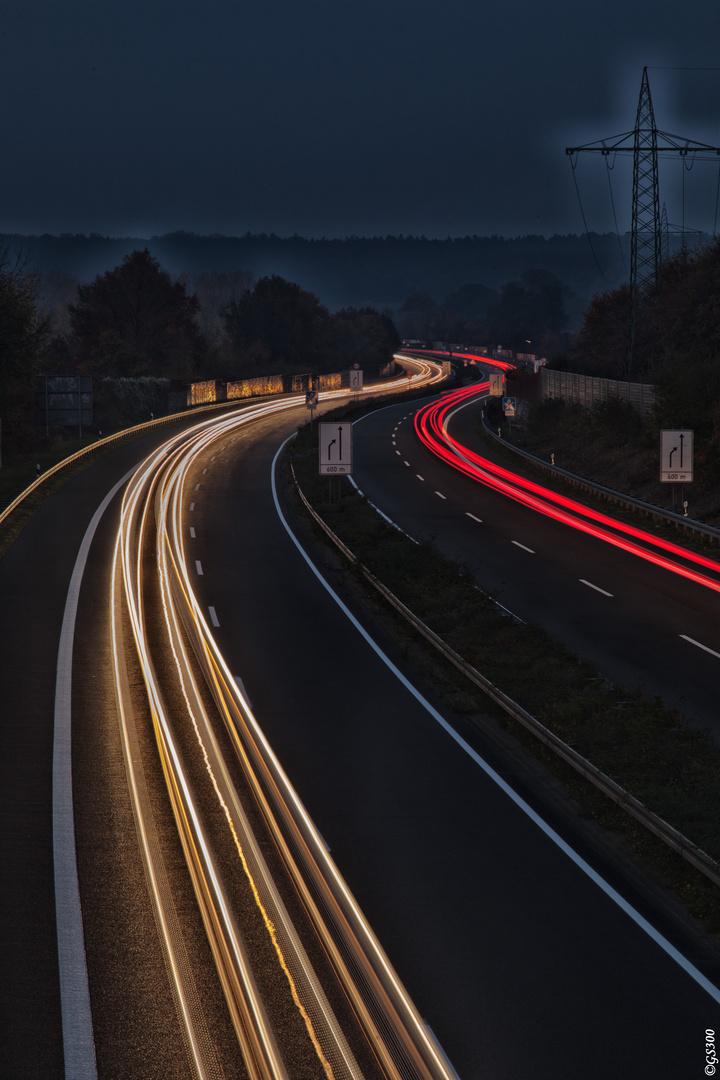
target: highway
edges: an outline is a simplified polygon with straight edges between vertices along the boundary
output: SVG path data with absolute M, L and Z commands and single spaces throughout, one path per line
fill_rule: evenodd
M 409 412 L 398 406 L 372 415 L 355 426 L 358 465 L 354 477 L 367 496 L 414 538 L 433 538 L 443 552 L 471 566 L 481 585 L 494 592 L 501 603 L 524 621 L 541 626 L 579 655 L 594 662 L 603 676 L 629 689 L 638 688 L 678 709 L 682 718 L 709 728 L 720 738 L 716 688 L 720 672 L 720 558 L 710 559 L 711 566 L 698 565 L 656 548 L 652 554 L 703 580 L 690 580 L 592 535 L 527 507 L 491 487 L 463 475 L 436 457 L 418 438 Z M 477 431 L 482 402 L 471 397 L 452 412 L 446 428 L 457 443 L 499 467 L 509 469 L 508 460 L 481 441 Z M 617 539 L 629 544 L 636 541 L 615 531 Z M 583 522 L 583 526 L 598 530 L 597 524 Z
M 203 571 L 195 586 L 202 603 L 217 614 L 216 640 L 232 671 L 241 676 L 255 713 L 409 991 L 461 1077 L 515 1077 L 526 1069 L 538 1077 L 574 1076 L 582 1058 L 582 1076 L 629 1075 L 640 1068 L 659 1076 L 676 1077 L 687 1062 L 699 1017 L 718 1017 L 717 1001 L 628 916 L 440 725 L 437 718 L 392 672 L 329 596 L 318 591 L 315 576 L 274 516 L 268 476 L 278 437 L 269 435 L 247 447 L 241 460 L 232 455 L 215 462 L 193 513 L 203 515 L 194 540 Z M 504 761 L 496 744 L 452 718 L 475 752 L 497 767 L 592 866 L 703 970 L 717 977 L 715 961 L 665 910 L 657 908 L 629 867 L 618 866 L 582 823 L 565 823 L 559 805 L 522 763 Z M 343 571 L 325 570 L 348 604 L 357 604 Z M 381 632 L 381 643 L 402 668 L 398 647 Z M 408 406 L 397 405 L 377 415 L 402 417 Z
M 246 907 L 261 911 L 256 898 L 242 899 L 255 875 L 226 870 L 252 842 L 235 836 L 257 809 L 231 791 L 241 785 L 232 731 L 257 726 L 272 753 L 245 750 L 272 767 L 254 797 L 288 780 L 276 834 L 258 833 L 256 859 L 273 867 L 262 893 L 278 892 L 274 926 L 288 908 L 310 966 L 318 965 L 330 1012 L 339 1022 L 360 1075 L 393 1074 L 393 1055 L 384 1053 L 332 957 L 333 934 L 301 922 L 323 882 L 294 876 L 281 845 L 313 842 L 313 861 L 337 869 L 373 930 L 355 924 L 373 968 L 394 969 L 410 995 L 405 1005 L 382 977 L 376 993 L 390 995 L 389 1012 L 402 1013 L 415 1075 L 506 1078 L 648 1074 L 677 1078 L 702 1051 L 705 1027 L 718 1027 L 717 959 L 584 824 L 567 818 L 561 797 L 528 763 L 441 706 L 416 676 L 402 678 L 403 650 L 309 533 L 278 464 L 278 449 L 306 412 L 298 408 L 245 425 L 169 445 L 127 487 L 121 516 L 119 495 L 99 522 L 80 591 L 73 668 L 73 761 L 79 878 L 98 1076 L 246 1075 L 237 1049 L 252 1028 L 264 1045 L 245 1050 L 260 1074 L 306 1078 L 327 1070 L 320 1056 L 292 1057 L 311 1029 L 296 1004 L 281 1006 L 283 1021 L 248 1022 L 243 1007 L 258 1016 L 275 1003 L 287 976 L 269 976 L 264 962 L 241 991 L 230 986 L 247 936 L 277 970 L 278 945 L 257 945 L 255 930 L 236 932 Z M 54 671 L 65 594 L 81 537 L 105 494 L 168 438 L 157 433 L 88 469 L 42 509 L 0 563 L 0 676 L 4 885 L 0 896 L 6 963 L 1 998 L 9 1075 L 64 1076 L 54 923 L 49 817 Z M 398 404 L 357 425 L 358 448 L 369 434 L 357 480 L 369 485 L 382 449 L 381 485 L 399 470 L 398 491 L 411 491 L 411 470 L 394 451 L 425 454 L 424 472 L 441 467 L 410 435 L 408 406 Z M 290 790 L 311 815 L 301 840 L 288 841 Z M 173 730 L 191 700 L 199 718 L 174 745 Z M 191 825 L 179 834 L 168 818 L 167 785 L 177 793 L 176 818 Z M 215 729 L 208 716 L 223 700 L 233 717 Z M 155 914 L 147 896 L 154 865 L 159 873 Z M 218 888 L 204 894 L 202 919 L 194 895 L 217 876 Z M 208 908 L 232 909 L 222 931 Z M 218 950 L 225 954 L 223 991 L 215 974 Z M 184 869 L 187 850 L 201 851 L 194 872 Z M 203 782 L 216 805 L 193 795 Z M 177 983 L 165 973 L 190 967 Z M 269 978 L 254 1001 L 251 985 Z M 338 594 L 324 588 L 311 562 Z M 389 434 L 384 448 L 373 424 Z M 215 692 L 203 689 L 202 668 Z M 162 763 L 152 746 L 166 745 Z

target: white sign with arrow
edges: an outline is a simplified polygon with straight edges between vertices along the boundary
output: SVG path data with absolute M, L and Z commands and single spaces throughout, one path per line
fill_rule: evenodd
M 660 477 L 661 482 L 676 482 L 685 483 L 693 481 L 693 430 L 662 430 L 661 435 L 661 454 Z
M 339 423 L 325 422 L 319 424 L 319 474 L 324 475 L 350 475 L 352 471 L 352 423 Z

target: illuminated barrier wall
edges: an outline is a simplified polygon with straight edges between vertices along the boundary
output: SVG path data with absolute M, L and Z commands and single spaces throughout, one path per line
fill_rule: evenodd
M 645 416 L 652 414 L 655 404 L 655 389 L 653 385 L 640 383 L 633 383 L 586 376 L 569 372 L 557 371 L 543 367 L 540 371 L 541 379 L 541 400 L 560 399 L 570 403 L 582 404 L 586 409 L 591 409 L 606 401 L 621 399 L 627 402 Z
M 328 374 L 314 375 L 309 373 L 263 376 L 247 380 L 231 381 L 227 383 L 217 380 L 210 380 L 189 384 L 187 390 L 187 407 L 255 397 L 289 393 L 301 394 L 312 388 L 322 391 L 338 390 L 349 384 L 349 372 L 337 372 Z
M 189 384 L 187 388 L 187 407 L 207 404 L 211 404 L 225 400 L 225 384 L 218 380 L 209 380 L 201 382 Z
M 326 374 L 318 376 L 316 388 L 320 391 L 340 390 L 343 385 L 343 373 L 338 372 L 336 373 Z
M 226 398 L 230 400 L 260 396 L 272 395 L 284 392 L 283 380 L 282 376 L 275 375 L 258 377 L 253 379 L 228 382 Z

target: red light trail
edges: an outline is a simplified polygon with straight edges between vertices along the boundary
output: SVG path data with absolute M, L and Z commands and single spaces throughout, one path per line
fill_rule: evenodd
M 488 393 L 489 383 L 484 382 L 453 391 L 419 410 L 413 419 L 416 433 L 425 446 L 437 456 L 468 476 L 545 515 L 720 593 L 720 582 L 668 557 L 673 556 L 720 575 L 720 563 L 716 561 L 604 514 L 568 497 L 553 491 L 491 462 L 449 435 L 447 428 L 451 412 L 465 404 L 468 400 Z

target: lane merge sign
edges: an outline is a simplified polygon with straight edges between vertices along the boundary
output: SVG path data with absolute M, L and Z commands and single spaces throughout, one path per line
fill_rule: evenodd
M 504 374 L 501 370 L 491 369 L 489 372 L 489 394 L 493 396 L 502 396 L 503 392 Z
M 350 475 L 352 471 L 352 423 L 323 422 L 318 425 L 319 431 L 319 474 L 324 475 Z
M 693 430 L 661 430 L 661 449 L 660 478 L 661 482 L 678 482 L 685 483 L 693 481 Z

